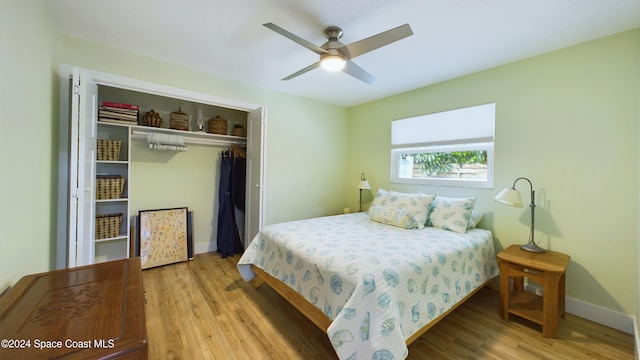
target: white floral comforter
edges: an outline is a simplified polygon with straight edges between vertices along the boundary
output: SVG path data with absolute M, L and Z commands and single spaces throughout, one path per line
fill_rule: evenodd
M 405 359 L 408 353 L 405 341 L 415 332 L 452 307 L 469 293 L 498 274 L 498 270 L 491 231 L 473 228 L 464 234 L 428 227 L 421 230 L 408 230 L 371 221 L 365 212 L 274 224 L 264 227 L 254 239 L 239 261 L 238 268 L 246 282 L 255 276 L 249 265 L 254 264 L 292 288 L 325 313 L 332 322 L 327 333 L 340 359 Z

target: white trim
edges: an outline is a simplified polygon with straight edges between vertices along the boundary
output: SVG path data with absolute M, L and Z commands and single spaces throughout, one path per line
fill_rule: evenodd
M 195 243 L 194 246 L 194 253 L 197 254 L 212 252 L 216 251 L 217 249 L 215 242 L 211 241 L 210 242 L 202 243 Z
M 568 313 L 615 329 L 621 331 L 631 334 L 638 334 L 634 330 L 634 326 L 635 320 L 633 316 L 625 314 L 580 300 L 569 297 L 566 297 L 565 310 Z M 527 284 L 524 289 L 542 296 L 542 289 L 538 287 Z M 636 335 L 636 344 L 638 339 Z
M 579 300 L 568 297 L 566 299 L 566 311 L 572 314 L 598 323 L 633 335 L 634 332 L 634 320 L 632 316 Z
M 246 102 L 183 89 L 165 85 L 112 74 L 90 69 L 86 69 L 90 74 L 94 82 L 100 85 L 126 89 L 134 91 L 163 96 L 178 99 L 180 99 L 244 111 L 254 110 L 261 107 L 261 105 Z M 64 64 L 60 64 L 60 71 L 63 76 L 72 72 L 73 65 Z
M 634 329 L 635 349 L 635 354 L 636 359 L 640 359 L 639 349 L 640 345 L 640 339 L 639 335 L 638 322 L 636 317 L 633 317 Z

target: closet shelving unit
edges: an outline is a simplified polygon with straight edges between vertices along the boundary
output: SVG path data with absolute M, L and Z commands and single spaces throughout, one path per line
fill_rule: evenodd
M 241 124 L 246 127 L 246 112 L 234 112 L 230 110 L 197 102 L 107 86 L 98 85 L 98 103 L 105 101 L 132 104 L 139 106 L 138 124 L 123 124 L 98 121 L 98 139 L 122 140 L 121 160 L 115 163 L 96 163 L 96 174 L 100 175 L 101 169 L 109 175 L 120 175 L 125 177 L 125 191 L 122 199 L 114 200 L 95 200 L 96 215 L 107 213 L 124 213 L 119 237 L 95 240 L 95 262 L 99 262 L 118 259 L 131 256 L 136 252 L 132 225 L 136 214 L 131 202 L 137 195 L 130 193 L 131 166 L 132 148 L 132 140 L 145 141 L 149 133 L 157 133 L 181 136 L 184 140 L 185 145 L 220 146 L 239 145 L 246 146 L 247 138 L 237 136 L 213 134 L 205 132 L 177 130 L 169 128 L 171 111 L 177 111 L 179 107 L 191 116 L 191 129 L 195 127 L 195 115 L 200 108 L 207 118 L 221 113 L 231 124 Z M 153 108 L 164 120 L 163 127 L 156 127 L 141 125 L 142 117 Z
M 123 213 L 120 229 L 117 236 L 99 239 L 96 239 L 94 245 L 94 252 L 95 262 L 101 262 L 129 257 L 130 255 L 130 232 L 129 215 L 130 211 L 129 202 L 130 157 L 130 151 L 129 130 L 126 125 L 98 122 L 97 127 L 97 139 L 117 140 L 121 141 L 121 145 L 120 154 L 117 160 L 96 160 L 96 175 L 117 176 L 122 176 L 125 180 L 123 192 L 121 198 L 105 199 L 95 199 L 95 211 L 96 215 Z
M 131 139 L 146 139 L 148 133 L 152 132 L 183 136 L 185 144 L 193 144 L 217 146 L 224 146 L 238 144 L 242 145 L 246 144 L 246 137 L 214 134 L 204 132 L 184 131 L 164 128 L 112 123 L 98 121 L 98 139 L 120 140 L 122 144 L 119 159 L 115 160 L 96 160 L 96 175 L 121 176 L 125 178 L 125 184 L 122 197 L 115 199 L 95 199 L 96 215 L 123 213 L 122 222 L 118 236 L 95 240 L 95 262 L 101 262 L 129 257 L 134 252 L 131 231 L 131 220 L 129 196 L 130 163 L 131 153 Z

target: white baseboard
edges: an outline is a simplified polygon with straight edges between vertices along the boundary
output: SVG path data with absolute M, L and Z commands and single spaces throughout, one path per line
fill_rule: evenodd
M 635 337 L 634 335 L 635 341 L 635 350 L 636 360 L 640 359 L 640 354 L 638 353 L 640 345 L 640 341 L 637 317 L 634 317 L 633 319 L 634 327 L 635 332 L 634 330 Z
M 627 333 L 632 334 L 636 334 L 636 343 L 638 343 L 638 335 L 634 328 L 635 326 L 635 320 L 633 316 L 625 314 L 606 308 L 569 297 L 566 297 L 565 310 L 568 313 Z M 541 295 L 543 289 L 526 284 L 525 290 Z
M 194 248 L 195 254 L 205 253 L 210 252 L 216 251 L 217 250 L 217 246 L 215 242 L 211 241 L 212 242 L 202 243 L 196 243 L 194 244 Z
M 632 316 L 611 310 L 600 306 L 587 303 L 583 301 L 567 297 L 566 300 L 566 312 L 601 324 L 630 334 L 635 334 L 634 325 L 634 320 Z

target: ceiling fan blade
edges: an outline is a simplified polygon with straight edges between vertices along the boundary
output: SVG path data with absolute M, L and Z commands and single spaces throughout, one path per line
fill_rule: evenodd
M 321 55 L 329 53 L 324 49 L 286 30 L 272 23 L 266 23 L 262 25 L 282 35 L 314 52 Z
M 373 83 L 376 79 L 375 77 L 350 60 L 347 60 L 345 67 L 342 71 L 368 84 Z
M 349 59 L 351 59 L 399 40 L 414 34 L 408 23 L 400 26 L 378 34 L 344 46 L 338 49 L 342 53 Z
M 320 62 L 317 62 L 304 68 L 282 79 L 282 81 L 289 80 L 305 73 L 315 69 L 319 67 L 320 66 Z

